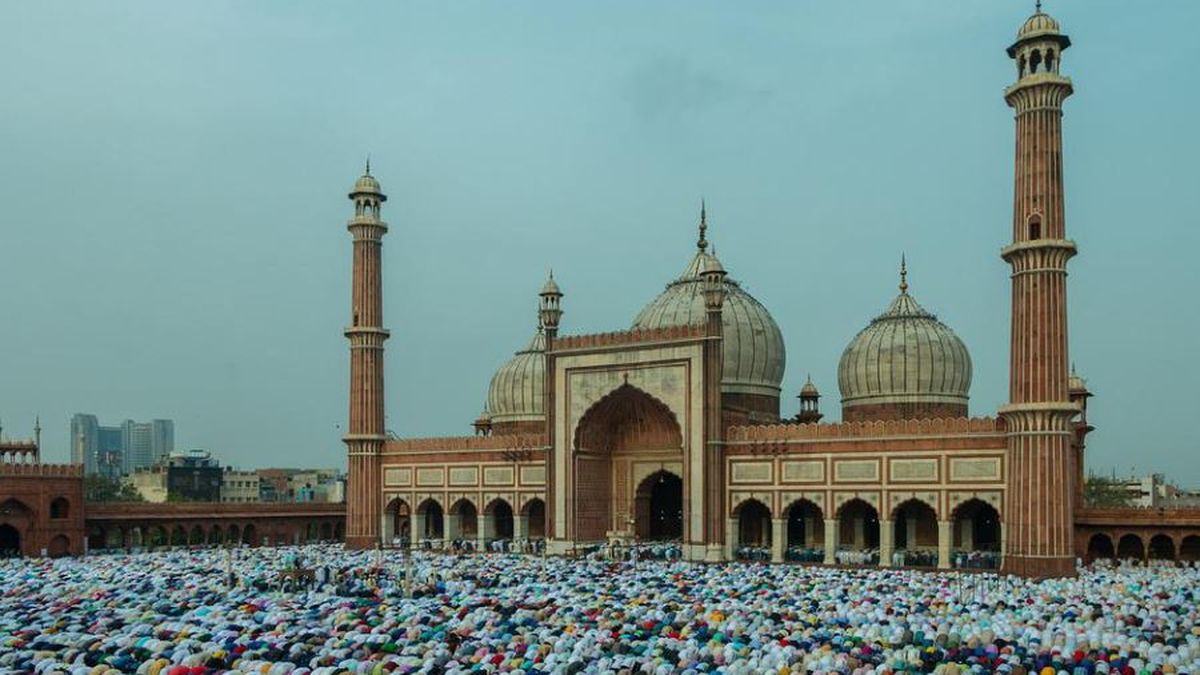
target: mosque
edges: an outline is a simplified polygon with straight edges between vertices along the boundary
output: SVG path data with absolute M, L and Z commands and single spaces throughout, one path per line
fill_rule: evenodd
M 1065 228 L 1061 137 L 1062 104 L 1073 91 L 1071 80 L 1060 73 L 1061 55 L 1071 44 L 1057 22 L 1038 7 L 1007 50 L 1017 79 L 1003 94 L 1015 114 L 1016 142 L 1012 242 L 999 253 L 1012 268 L 1010 402 L 987 416 L 972 417 L 968 407 L 973 363 L 964 341 L 914 297 L 901 266 L 898 293 L 847 345 L 837 368 L 842 422 L 821 424 L 820 394 L 810 381 L 801 389 L 798 413 L 780 410 L 786 356 L 781 332 L 770 312 L 723 267 L 706 240 L 706 214 L 701 209 L 698 238 L 680 273 L 621 331 L 599 334 L 559 334 L 565 296 L 553 276 L 545 281 L 530 341 L 494 374 L 474 437 L 397 439 L 385 435 L 381 245 L 388 226 L 379 217 L 386 197 L 368 169 L 351 190 L 353 253 L 352 323 L 345 331 L 351 351 L 347 546 L 374 547 L 400 536 L 424 539 L 544 538 L 550 554 L 567 554 L 596 543 L 678 540 L 686 560 L 724 562 L 748 545 L 759 546 L 776 562 L 794 550 L 813 551 L 817 562 L 834 563 L 839 551 L 875 551 L 882 566 L 896 563 L 895 551 L 926 553 L 943 568 L 960 552 L 991 551 L 1004 571 L 1031 576 L 1074 575 L 1076 510 L 1080 500 L 1088 389 L 1068 368 L 1066 292 L 1067 262 L 1077 251 Z

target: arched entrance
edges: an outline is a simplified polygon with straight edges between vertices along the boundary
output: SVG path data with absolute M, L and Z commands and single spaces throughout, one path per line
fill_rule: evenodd
M 923 501 L 911 499 L 899 505 L 893 512 L 893 540 L 894 550 L 892 564 L 919 567 L 937 567 L 938 530 L 937 515 L 933 508 Z
M 49 543 L 47 550 L 49 557 L 54 558 L 63 557 L 69 555 L 70 551 L 70 543 L 68 538 L 64 535 L 60 534 L 52 538 Z
M 838 541 L 839 547 L 854 551 L 861 551 L 869 549 L 877 549 L 879 545 L 879 520 L 877 510 L 868 503 L 861 499 L 855 498 L 844 504 L 839 510 L 839 534 Z
M 1119 559 L 1131 559 L 1141 561 L 1145 559 L 1145 550 L 1141 538 L 1133 534 L 1126 534 L 1119 539 L 1117 553 Z
M 21 539 L 20 533 L 14 526 L 7 524 L 0 524 L 0 558 L 5 558 L 18 557 L 22 556 Z
M 205 542 L 205 536 L 203 528 L 201 525 L 197 524 L 192 529 L 188 541 L 189 545 L 196 546 L 203 545 Z
M 253 524 L 247 524 L 242 531 L 242 543 L 243 543 L 249 546 L 257 546 L 258 544 L 256 528 Z
M 428 498 L 417 508 L 417 513 L 423 521 L 417 529 L 416 534 L 418 538 L 424 539 L 441 540 L 444 535 L 444 517 L 443 510 L 440 504 L 434 500 Z
M 1001 521 L 997 510 L 990 504 L 978 499 L 970 499 L 957 507 L 954 512 L 953 547 L 965 551 L 999 552 L 1001 543 Z
M 1151 560 L 1164 560 L 1171 561 L 1175 560 L 1175 548 L 1174 543 L 1170 537 L 1164 534 L 1158 534 L 1151 538 L 1148 549 L 1148 555 Z
M 1195 535 L 1191 535 L 1184 538 L 1181 543 L 1179 550 L 1179 560 L 1191 562 L 1200 561 L 1200 536 Z
M 410 509 L 406 501 L 398 497 L 391 500 L 386 507 L 385 528 L 383 536 L 385 542 L 400 542 L 409 540 L 411 536 Z
M 801 562 L 822 562 L 824 545 L 824 518 L 822 510 L 814 503 L 806 499 L 802 499 L 793 503 L 786 511 L 788 523 L 785 559 Z
M 1087 562 L 1090 563 L 1102 559 L 1111 560 L 1115 558 L 1115 553 L 1112 540 L 1108 535 L 1101 533 L 1096 533 L 1089 539 L 1087 549 Z
M 745 559 L 769 561 L 772 539 L 771 513 L 766 505 L 756 499 L 749 499 L 738 505 L 734 513 L 737 532 L 735 557 Z
M 512 506 L 505 499 L 494 499 L 485 510 L 485 517 L 489 518 L 491 523 L 491 536 L 496 539 L 511 540 L 514 536 L 514 516 Z
M 635 495 L 635 532 L 638 539 L 653 540 L 678 540 L 682 538 L 683 530 L 683 484 L 679 477 L 669 471 L 659 471 L 644 479 L 637 488 Z
M 526 519 L 526 538 L 531 540 L 538 539 L 543 539 L 545 536 L 545 521 L 546 517 L 545 502 L 540 498 L 535 498 L 526 503 L 522 511 L 522 517 Z
M 681 462 L 683 442 L 680 426 L 668 406 L 634 385 L 623 384 L 598 401 L 584 413 L 574 433 L 571 495 L 571 515 L 568 519 L 569 535 L 576 543 L 604 541 L 611 531 L 676 538 L 683 537 L 682 523 L 687 522 L 681 489 L 678 508 L 672 506 L 674 498 L 669 485 L 661 490 L 657 504 L 663 519 L 656 521 L 652 512 L 653 484 L 645 495 L 639 494 L 641 485 L 633 486 L 634 459 L 660 461 L 664 464 Z M 681 512 L 677 526 L 672 510 Z
M 466 499 L 461 499 L 449 508 L 449 526 L 446 536 L 451 539 L 475 540 L 478 535 L 478 512 L 474 503 Z

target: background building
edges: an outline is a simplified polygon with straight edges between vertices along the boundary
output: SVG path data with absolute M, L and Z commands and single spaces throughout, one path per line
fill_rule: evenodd
M 260 496 L 262 502 L 315 502 L 338 503 L 345 500 L 345 476 L 336 469 L 267 468 L 258 470 Z
M 207 451 L 194 449 L 190 451 L 169 453 L 158 462 L 148 467 L 140 467 L 127 477 L 129 481 L 148 502 L 180 501 L 221 502 L 223 472 L 219 462 Z
M 260 480 L 257 470 L 240 470 L 229 467 L 224 467 L 220 489 L 220 501 L 224 503 L 255 503 L 260 502 Z
M 102 426 L 94 414 L 77 413 L 71 419 L 71 438 L 70 443 L 72 463 L 83 465 L 86 474 L 100 474 L 112 477 L 129 474 L 138 468 L 151 466 L 161 457 L 174 451 L 174 421 L 167 419 L 156 419 L 149 422 L 126 420 L 119 426 Z

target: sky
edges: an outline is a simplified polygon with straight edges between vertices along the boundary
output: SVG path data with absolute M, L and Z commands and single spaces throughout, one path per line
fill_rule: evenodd
M 683 269 L 694 250 L 699 201 L 707 200 L 710 236 L 726 269 L 771 311 L 787 340 L 783 414 L 795 414 L 797 390 L 810 372 L 829 420 L 838 419 L 837 361 L 848 341 L 895 296 L 900 253 L 907 255 L 911 293 L 963 338 L 974 360 L 971 413 L 990 416 L 1007 399 L 1009 278 L 999 254 L 1011 231 L 1013 119 L 1001 95 L 1016 73 L 1005 52 L 1033 0 L 776 2 L 143 2 L 106 3 L 0 2 L 0 416 L 6 436 L 28 437 L 40 415 L 45 459 L 67 460 L 70 415 L 90 411 L 107 424 L 161 417 L 175 419 L 177 448 L 205 448 L 234 466 L 344 466 L 350 274 L 349 191 L 367 156 L 387 195 L 384 255 L 387 427 L 401 436 L 463 435 L 482 408 L 490 376 L 535 330 L 536 294 L 550 267 L 565 292 L 563 334 L 620 330 Z M 1081 251 L 1070 263 L 1070 354 L 1093 392 L 1088 467 L 1100 472 L 1163 472 L 1173 482 L 1200 487 L 1200 442 L 1191 428 L 1200 373 L 1197 185 L 1200 3 L 1192 1 L 1047 0 L 1073 42 L 1061 68 L 1076 84 L 1064 114 L 1067 229 Z

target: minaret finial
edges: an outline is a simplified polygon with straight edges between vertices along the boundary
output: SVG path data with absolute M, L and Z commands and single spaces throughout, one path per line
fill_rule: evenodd
M 365 168 L 365 175 L 371 175 L 370 160 L 370 154 L 368 153 L 366 157 Z
M 1042 13 L 1042 0 L 1035 0 L 1035 9 L 1038 14 Z
M 697 242 L 698 249 L 702 252 L 706 250 L 708 245 L 706 238 L 707 223 L 706 222 L 706 207 L 704 198 L 702 196 L 699 230 L 699 238 Z
M 899 288 L 902 294 L 907 294 L 908 285 L 906 279 L 907 274 L 905 254 L 903 252 L 902 255 L 900 270 L 900 281 Z

